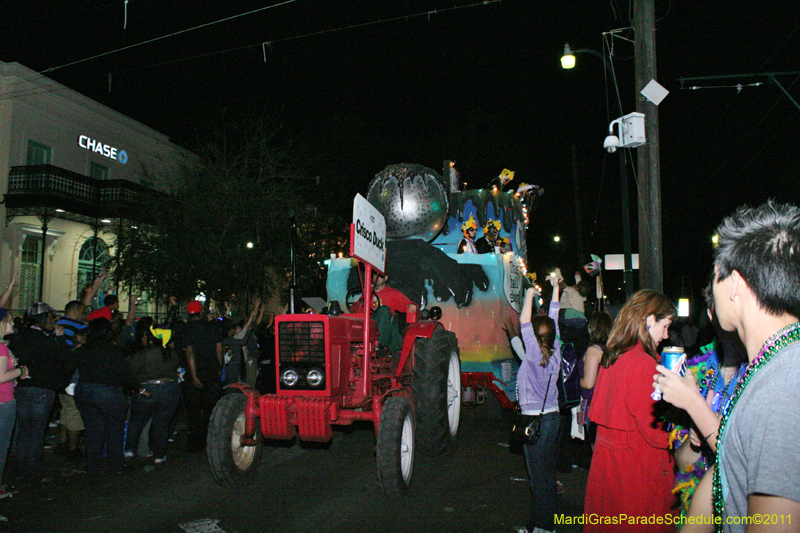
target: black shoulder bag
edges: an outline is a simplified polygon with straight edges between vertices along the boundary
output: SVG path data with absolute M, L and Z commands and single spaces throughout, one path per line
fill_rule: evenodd
M 545 395 L 540 413 L 536 415 L 525 415 L 520 412 L 515 414 L 514 422 L 511 429 L 510 444 L 513 448 L 524 444 L 531 445 L 536 444 L 541 433 L 541 423 L 550 383 L 552 378 L 552 374 L 550 374 Z

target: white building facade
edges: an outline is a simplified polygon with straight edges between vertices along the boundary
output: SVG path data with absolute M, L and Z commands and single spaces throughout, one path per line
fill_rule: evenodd
M 0 189 L 4 196 L 0 211 L 4 224 L 0 226 L 0 293 L 6 287 L 13 273 L 19 273 L 19 281 L 8 304 L 11 309 L 24 311 L 33 301 L 45 301 L 60 311 L 68 301 L 78 298 L 82 288 L 99 274 L 101 266 L 113 255 L 116 235 L 121 228 L 136 228 L 141 221 L 136 206 L 149 196 L 168 192 L 170 179 L 181 166 L 194 158 L 191 153 L 170 142 L 168 137 L 17 63 L 0 63 Z M 127 308 L 126 288 L 107 281 L 94 305 L 101 305 L 103 293 L 119 293 L 122 311 Z M 143 311 L 153 312 L 152 301 Z

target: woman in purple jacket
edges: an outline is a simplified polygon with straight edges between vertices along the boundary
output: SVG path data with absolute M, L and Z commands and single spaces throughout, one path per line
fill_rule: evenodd
M 530 480 L 532 498 L 530 519 L 520 533 L 546 531 L 555 531 L 554 516 L 557 512 L 556 497 L 556 461 L 560 422 L 557 387 L 561 358 L 561 343 L 558 337 L 559 289 L 557 277 L 547 277 L 553 288 L 552 299 L 549 306 L 549 316 L 539 315 L 532 319 L 533 302 L 536 296 L 534 289 L 528 289 L 520 318 L 521 331 L 526 350 L 517 376 L 519 405 L 523 414 L 530 415 L 542 414 L 541 433 L 536 443 L 532 445 L 524 445 L 524 452 Z

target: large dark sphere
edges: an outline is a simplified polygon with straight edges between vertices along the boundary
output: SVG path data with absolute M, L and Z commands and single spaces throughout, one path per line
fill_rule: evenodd
M 397 164 L 388 166 L 375 177 L 368 188 L 367 200 L 381 212 L 385 218 L 387 239 L 418 238 L 430 242 L 439 234 L 447 221 L 449 206 L 448 193 L 442 178 L 432 169 L 417 164 Z

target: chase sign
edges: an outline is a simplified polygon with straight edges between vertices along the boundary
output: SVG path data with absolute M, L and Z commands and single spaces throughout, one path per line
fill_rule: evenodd
M 119 150 L 118 148 L 105 144 L 98 140 L 89 137 L 85 135 L 80 135 L 78 138 L 78 145 L 82 148 L 99 154 L 110 159 L 118 161 L 121 164 L 126 164 L 128 160 L 128 155 L 125 150 Z

